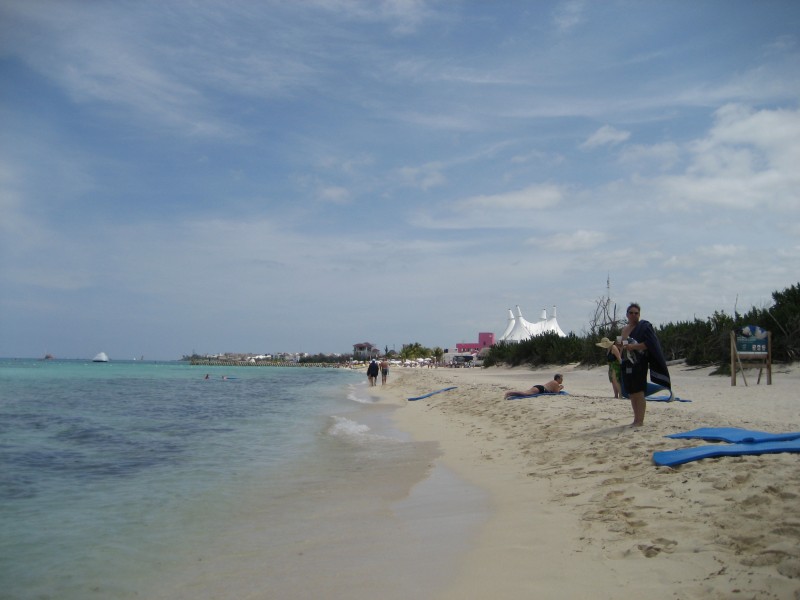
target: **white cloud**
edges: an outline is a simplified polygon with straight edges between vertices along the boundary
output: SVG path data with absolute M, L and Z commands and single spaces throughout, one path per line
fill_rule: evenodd
M 485 129 L 485 123 L 481 121 L 480 117 L 469 112 L 463 113 L 456 112 L 448 113 L 435 112 L 425 113 L 418 111 L 399 111 L 393 115 L 397 120 L 412 126 L 435 129 L 458 131 L 477 131 Z
M 628 167 L 651 170 L 664 171 L 670 170 L 678 165 L 683 155 L 681 147 L 676 142 L 664 142 L 651 145 L 633 144 L 624 146 L 619 153 L 619 162 Z
M 564 201 L 566 190 L 560 186 L 549 184 L 536 184 L 522 189 L 490 195 L 478 195 L 448 202 L 434 208 L 424 207 L 414 211 L 410 219 L 413 225 L 428 229 L 519 229 L 542 228 L 554 209 Z
M 313 0 L 314 4 L 325 9 L 337 17 L 369 22 L 381 22 L 389 24 L 393 32 L 399 35 L 412 35 L 424 21 L 436 15 L 427 0 L 379 0 L 367 2 L 362 2 L 350 0 Z
M 337 204 L 348 204 L 351 200 L 351 196 L 348 189 L 338 186 L 329 186 L 321 189 L 319 193 L 319 197 L 322 201 Z
M 795 168 L 800 162 L 800 110 L 766 110 L 756 111 L 740 105 L 729 105 L 717 110 L 714 125 L 707 136 L 689 144 L 690 164 L 683 174 L 658 178 L 653 183 L 659 187 L 662 195 L 678 205 L 708 204 L 744 210 L 776 210 L 790 212 L 800 212 L 800 169 Z
M 553 17 L 556 28 L 562 33 L 567 32 L 574 28 L 582 22 L 584 18 L 583 13 L 585 9 L 585 3 L 581 0 L 562 0 L 554 10 Z
M 554 185 L 533 185 L 523 189 L 498 194 L 473 196 L 454 203 L 454 208 L 471 210 L 487 208 L 502 211 L 513 211 L 517 210 L 528 211 L 554 207 L 562 201 L 564 196 L 564 191 L 561 187 Z
M 723 258 L 734 258 L 747 250 L 743 247 L 741 247 L 734 244 L 714 244 L 708 247 L 699 247 L 697 251 L 710 257 Z
M 619 130 L 608 125 L 604 125 L 595 132 L 584 142 L 579 146 L 583 149 L 590 149 L 605 145 L 615 145 L 628 140 L 630 136 L 630 132 Z
M 527 245 L 533 245 L 559 253 L 572 252 L 581 252 L 597 250 L 601 248 L 609 242 L 611 238 L 609 234 L 602 232 L 583 230 L 578 230 L 573 232 L 556 234 L 544 237 L 531 237 L 526 242 Z M 613 249 L 613 243 L 610 248 Z
M 721 148 L 732 149 L 739 147 L 750 147 L 762 154 L 764 163 L 784 167 L 800 164 L 800 109 L 780 109 L 756 111 L 749 107 L 741 105 L 726 105 L 715 111 L 716 122 L 708 137 L 699 143 L 696 150 L 698 154 L 712 152 Z
M 438 163 L 432 163 L 416 167 L 403 167 L 398 170 L 398 174 L 402 182 L 406 185 L 416 187 L 422 190 L 427 190 L 444 185 L 447 181 L 446 176 L 442 173 L 443 165 Z

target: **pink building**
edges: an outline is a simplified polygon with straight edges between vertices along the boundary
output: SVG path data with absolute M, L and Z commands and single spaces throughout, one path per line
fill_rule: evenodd
M 481 350 L 481 349 L 493 346 L 495 342 L 495 334 L 488 332 L 478 333 L 478 343 L 456 343 L 457 352 L 461 353 L 474 351 L 476 352 Z

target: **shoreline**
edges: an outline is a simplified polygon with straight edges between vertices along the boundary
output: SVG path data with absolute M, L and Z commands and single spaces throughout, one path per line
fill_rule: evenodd
M 800 430 L 796 392 L 800 379 L 794 366 L 774 368 L 773 385 L 730 386 L 730 378 L 709 376 L 710 370 L 671 366 L 675 395 L 693 402 L 650 402 L 644 427 L 629 428 L 632 414 L 628 400 L 615 400 L 604 368 L 587 369 L 571 365 L 555 368 L 394 369 L 380 397 L 401 407 L 393 414 L 398 427 L 419 441 L 437 441 L 442 452 L 441 463 L 466 481 L 489 492 L 491 514 L 464 557 L 455 580 L 437 597 L 441 599 L 496 597 L 618 598 L 646 594 L 651 598 L 709 598 L 752 597 L 795 598 L 800 585 L 800 477 L 797 453 L 706 459 L 674 468 L 654 466 L 652 451 L 703 445 L 702 440 L 673 440 L 663 436 L 704 426 L 731 426 L 777 432 Z M 566 395 L 511 401 L 502 399 L 503 390 L 548 381 L 556 371 L 564 373 Z M 451 386 L 457 389 L 413 402 L 404 399 Z

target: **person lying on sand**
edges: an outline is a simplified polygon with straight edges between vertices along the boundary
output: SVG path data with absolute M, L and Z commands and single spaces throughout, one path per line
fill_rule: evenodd
M 557 393 L 563 389 L 563 376 L 560 374 L 556 374 L 552 380 L 543 385 L 538 384 L 525 391 L 507 391 L 505 394 L 505 398 L 512 396 L 529 396 L 542 394 L 546 392 Z

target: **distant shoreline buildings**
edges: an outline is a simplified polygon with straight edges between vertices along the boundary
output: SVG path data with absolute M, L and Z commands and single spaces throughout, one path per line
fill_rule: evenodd
M 548 317 L 547 310 L 542 308 L 539 322 L 531 323 L 524 318 L 520 308 L 517 304 L 514 311 L 508 309 L 508 321 L 505 329 L 498 341 L 511 342 L 520 342 L 539 335 L 554 333 L 561 337 L 567 337 L 558 324 L 557 319 L 557 307 L 553 306 L 552 314 Z M 493 333 L 482 332 L 478 334 L 478 343 L 457 343 L 456 348 L 458 353 L 473 352 L 478 352 L 495 344 L 495 337 Z
M 457 354 L 478 354 L 489 349 L 498 342 L 520 342 L 539 335 L 554 333 L 560 337 L 567 337 L 557 322 L 557 307 L 553 306 L 552 313 L 548 316 L 546 309 L 542 309 L 539 321 L 533 323 L 526 320 L 518 304 L 514 310 L 509 309 L 506 327 L 499 339 L 491 332 L 478 332 L 478 342 L 460 342 L 455 344 Z M 302 363 L 311 356 L 307 353 L 284 353 L 270 354 L 230 353 L 184 356 L 183 360 L 189 360 L 192 364 L 249 365 L 290 365 Z M 383 353 L 379 347 L 369 342 L 361 342 L 353 345 L 352 360 L 357 361 L 367 361 L 380 357 Z M 342 358 L 341 354 L 331 354 L 320 360 Z M 312 360 L 317 359 L 317 354 Z

